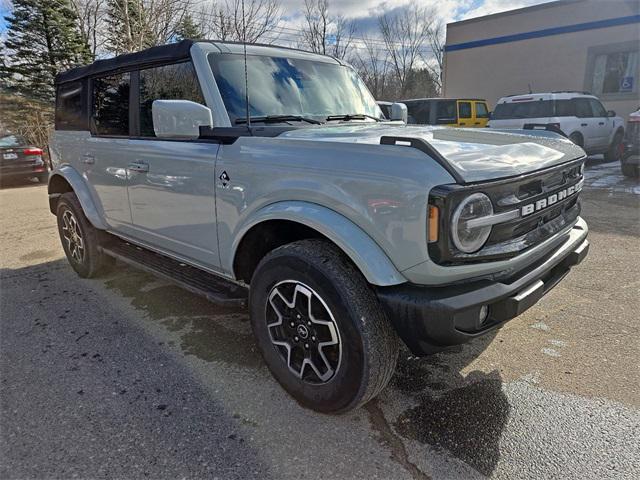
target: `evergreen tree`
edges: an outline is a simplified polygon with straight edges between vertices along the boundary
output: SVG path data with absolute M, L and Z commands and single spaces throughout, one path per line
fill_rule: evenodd
M 52 99 L 54 95 L 53 81 L 56 74 L 72 67 L 90 62 L 91 58 L 88 46 L 82 39 L 77 28 L 76 15 L 68 0 L 14 0 L 12 14 L 4 19 L 7 21 L 7 37 L 2 46 L 4 58 L 0 65 L 0 85 L 5 88 L 10 88 L 23 95 L 48 100 Z
M 107 5 L 107 17 L 106 22 L 108 26 L 108 31 L 106 37 L 106 44 L 107 50 L 117 55 L 137 51 L 152 46 L 144 29 L 142 2 L 131 0 L 108 0 Z
M 192 15 L 187 12 L 181 21 L 178 25 L 176 29 L 175 37 L 176 41 L 180 41 L 186 39 L 198 40 L 203 38 L 204 36 L 200 26 L 196 22 L 193 18 Z

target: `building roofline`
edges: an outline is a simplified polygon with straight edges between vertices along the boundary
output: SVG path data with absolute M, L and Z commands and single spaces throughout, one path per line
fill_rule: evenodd
M 485 15 L 448 23 L 447 28 L 483 21 L 490 19 L 498 18 L 538 10 L 576 3 L 590 1 L 588 0 L 551 0 L 544 3 L 516 9 Z

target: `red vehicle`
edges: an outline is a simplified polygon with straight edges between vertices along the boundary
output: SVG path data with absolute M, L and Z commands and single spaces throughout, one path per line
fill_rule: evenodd
M 46 183 L 48 179 L 49 170 L 43 159 L 43 153 L 42 149 L 29 144 L 24 138 L 18 135 L 10 134 L 0 135 L 0 180 L 20 178 L 25 179 L 36 177 L 42 183 Z

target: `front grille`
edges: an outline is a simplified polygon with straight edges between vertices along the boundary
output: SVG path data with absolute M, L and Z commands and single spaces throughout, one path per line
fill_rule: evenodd
M 450 238 L 451 216 L 462 199 L 473 193 L 482 192 L 492 200 L 495 214 L 516 210 L 522 212 L 524 207 L 534 205 L 570 188 L 580 188 L 583 180 L 581 169 L 584 160 L 580 159 L 557 167 L 511 179 L 469 186 L 447 185 L 434 189 L 431 194 L 430 201 L 441 209 L 439 242 L 429 244 L 429 252 L 432 259 L 438 263 L 446 265 L 497 260 L 512 257 L 540 243 L 575 223 L 580 211 L 579 192 L 557 200 L 551 205 L 540 208 L 524 216 L 520 215 L 513 220 L 494 225 L 487 241 L 480 251 L 470 254 L 466 254 L 457 250 Z

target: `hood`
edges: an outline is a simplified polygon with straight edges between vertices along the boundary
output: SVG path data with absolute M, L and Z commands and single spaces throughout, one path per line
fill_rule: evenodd
M 297 129 L 283 133 L 279 138 L 334 142 L 379 144 L 383 136 L 413 138 L 425 141 L 447 162 L 450 167 L 464 183 L 484 181 L 516 176 L 550 167 L 585 156 L 584 151 L 568 139 L 552 132 L 536 130 L 496 130 L 484 128 L 459 128 L 381 123 L 371 124 L 350 124 L 335 125 Z M 409 147 L 391 146 L 386 148 L 411 148 Z

